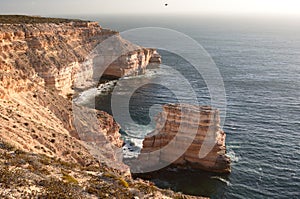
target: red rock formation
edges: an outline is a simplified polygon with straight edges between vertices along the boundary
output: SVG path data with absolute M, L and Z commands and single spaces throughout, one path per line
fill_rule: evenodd
M 120 57 L 115 61 L 105 70 L 104 75 L 108 75 L 118 77 L 143 74 L 148 67 L 146 66 L 151 66 L 151 69 L 154 65 L 155 66 L 157 67 L 160 63 L 161 62 L 160 57 L 156 51 L 157 50 L 151 49 L 147 49 L 146 48 L 142 49 L 136 50 Z M 152 57 L 153 54 L 156 57 Z M 122 67 L 120 69 L 120 66 L 124 66 Z M 135 47 L 138 48 L 140 47 Z
M 187 105 L 170 104 L 163 107 L 163 112 L 156 117 L 157 125 L 155 131 L 144 139 L 141 153 L 147 153 L 155 151 L 158 151 L 158 158 L 153 161 L 168 162 L 178 166 L 202 169 L 214 172 L 218 172 L 225 173 L 230 172 L 230 159 L 226 156 L 225 133 L 220 129 L 219 122 L 220 122 L 219 111 L 210 107 L 202 107 Z M 164 147 L 168 145 L 169 149 Z M 182 153 L 177 153 L 178 151 L 182 151 Z M 151 165 L 156 164 L 152 162 Z
M 41 152 L 50 155 L 56 154 L 70 160 L 75 159 L 64 154 L 70 144 L 59 145 L 66 135 L 82 139 L 82 132 L 78 132 L 77 126 L 82 127 L 83 133 L 90 133 L 95 140 L 102 140 L 105 145 L 112 144 L 118 148 L 122 147 L 119 131 L 119 126 L 110 115 L 103 112 L 95 112 L 95 110 L 89 110 L 92 114 L 97 115 L 95 127 L 91 132 L 91 123 L 86 123 L 85 118 L 77 118 L 75 125 L 74 120 L 74 108 L 70 101 L 58 95 L 66 96 L 73 92 L 73 87 L 84 88 L 95 85 L 94 76 L 95 68 L 93 64 L 95 56 L 92 52 L 102 42 L 112 37 L 108 46 L 100 56 L 108 52 L 126 52 L 128 53 L 118 57 L 116 61 L 109 65 L 108 70 L 102 75 L 112 75 L 118 77 L 134 74 L 146 67 L 151 62 L 152 54 L 159 57 L 154 49 L 146 49 L 135 45 L 121 38 L 117 32 L 101 28 L 96 22 L 74 21 L 55 23 L 26 23 L 0 24 L 0 108 L 5 109 L 7 102 L 11 103 L 11 107 L 8 111 L 20 116 L 20 122 L 30 126 L 36 126 L 35 122 L 40 121 L 42 127 L 38 129 L 25 128 L 19 130 L 19 125 L 11 124 L 15 120 L 8 119 L 0 123 L 2 138 L 8 140 L 13 136 L 19 137 L 16 145 L 27 150 Z M 110 150 L 106 149 L 106 157 L 114 159 L 114 149 Z M 60 142 L 48 143 L 48 137 L 55 135 Z M 12 106 L 18 106 L 21 113 L 15 113 Z M 10 114 L 3 111 L 3 118 L 9 118 Z M 158 63 L 158 59 L 153 59 L 153 63 Z M 7 128 L 10 124 L 16 128 Z M 35 140 L 36 136 L 40 137 L 39 141 Z M 33 109 L 25 109 L 26 105 Z M 46 113 L 52 114 L 50 118 Z M 32 119 L 31 114 L 37 118 Z M 102 151 L 104 155 L 105 146 Z M 87 139 L 82 141 L 91 141 Z
M 148 66 L 158 66 L 161 62 L 160 56 L 155 49 L 147 48 L 143 48 L 132 43 L 122 38 L 118 35 L 111 37 L 104 42 L 95 49 L 97 53 L 93 59 L 94 69 L 94 78 L 98 78 L 102 75 L 110 76 L 117 78 L 125 76 L 136 75 L 143 74 Z M 103 72 L 103 67 L 105 69 Z
M 75 73 L 79 73 L 82 78 L 91 77 L 90 70 L 92 67 L 85 59 L 90 53 L 100 42 L 117 33 L 113 31 L 102 29 L 97 23 L 91 22 L 70 22 L 65 23 L 5 24 L 0 24 L 0 122 L 1 140 L 9 142 L 21 149 L 28 151 L 46 154 L 52 156 L 56 156 L 69 161 L 76 161 L 84 164 L 94 160 L 90 152 L 84 147 L 81 141 L 75 138 L 81 138 L 77 128 L 75 128 L 74 109 L 70 100 L 64 97 L 67 94 L 72 92 L 71 88 L 73 85 Z M 120 139 L 119 126 L 109 114 L 100 111 L 90 110 L 96 116 L 97 126 L 93 132 L 103 136 L 100 138 L 108 145 L 112 145 L 119 149 L 123 143 Z M 110 161 L 114 161 L 114 150 L 102 154 L 102 160 L 113 157 Z M 82 127 L 87 129 L 92 125 L 83 120 L 76 120 Z
M 116 122 L 112 116 L 107 113 L 103 111 L 97 111 L 97 117 L 99 121 L 100 125 L 100 128 L 110 143 L 111 143 L 115 146 L 121 148 L 123 145 L 123 141 L 119 132 L 120 128 L 120 125 Z
M 74 21 L 75 22 L 55 23 L 13 24 L 0 24 L 0 62 L 2 70 L 0 76 L 2 78 L 8 76 L 4 73 L 9 70 L 19 70 L 20 75 L 26 76 L 31 81 L 37 81 L 36 75 L 40 77 L 39 84 L 58 90 L 61 94 L 66 95 L 73 92 L 71 88 L 74 86 L 75 78 L 81 78 L 80 85 L 75 85 L 76 87 L 85 88 L 95 84 L 94 79 L 93 55 L 91 53 L 93 49 L 102 42 L 111 36 L 115 36 L 109 46 L 105 51 L 109 52 L 109 47 L 118 51 L 120 47 L 125 47 L 134 50 L 119 57 L 115 62 L 111 63 L 103 75 L 111 75 L 117 77 L 121 77 L 125 75 L 132 75 L 144 70 L 149 63 L 155 64 L 159 62 L 157 52 L 153 49 L 147 49 L 139 47 L 121 38 L 116 31 L 101 28 L 96 22 Z M 155 58 L 151 58 L 154 53 Z M 4 91 L 1 91 L 2 96 Z
M 47 23 L 28 24 L 22 23 L 0 24 L 0 140 L 30 153 L 30 157 L 22 153 L 17 153 L 26 159 L 20 164 L 11 164 L 11 155 L 4 155 L 0 161 L 17 171 L 28 175 L 26 179 L 34 175 L 37 180 L 33 180 L 40 184 L 41 178 L 35 171 L 35 167 L 27 166 L 29 161 L 40 167 L 39 159 L 35 153 L 56 157 L 58 162 L 62 159 L 69 162 L 75 162 L 86 166 L 96 164 L 95 157 L 103 163 L 117 169 L 117 173 L 128 174 L 129 170 L 127 166 L 115 160 L 114 153 L 110 148 L 120 148 L 122 144 L 119 132 L 119 126 L 109 114 L 83 107 L 73 106 L 70 100 L 60 95 L 69 93 L 74 80 L 73 74 L 79 72 L 81 78 L 90 77 L 90 65 L 84 59 L 98 42 L 116 33 L 112 31 L 101 29 L 96 23 L 90 22 Z M 60 178 L 59 174 L 62 167 L 55 164 L 54 170 L 48 163 L 43 163 L 50 172 L 45 175 L 46 179 Z M 155 198 L 168 198 L 167 196 L 194 198 L 178 194 L 172 194 L 168 191 L 165 197 L 156 187 L 154 193 L 150 194 Z M 24 194 L 22 188 L 27 191 L 32 189 L 26 185 L 17 190 L 22 194 L 15 196 L 18 198 Z M 89 135 L 84 137 L 73 127 L 76 125 Z M 78 109 L 86 114 L 78 115 L 72 114 Z M 153 185 L 139 183 L 137 187 L 151 186 L 153 191 Z M 14 193 L 5 188 L 0 194 Z M 87 175 L 87 179 L 94 175 L 89 172 L 82 171 Z M 94 123 L 90 122 L 84 116 L 91 116 Z M 44 20 L 48 21 L 48 19 L 38 17 L 37 21 Z M 102 142 L 102 145 L 91 146 L 97 142 Z M 37 190 L 35 185 L 30 182 L 30 186 Z M 37 17 L 27 17 L 31 21 Z M 85 143 L 76 138 L 84 138 Z M 118 177 L 115 182 L 121 182 Z M 147 189 L 145 197 L 149 196 Z M 90 193 L 84 196 L 92 197 Z M 77 164 L 73 171 L 78 169 Z M 56 176 L 49 175 L 54 172 Z M 134 193 L 128 189 L 129 194 Z M 155 51 L 149 50 L 150 54 Z M 130 186 L 134 185 L 131 180 Z M 43 161 L 48 160 L 43 157 Z M 16 154 L 16 150 L 12 155 Z

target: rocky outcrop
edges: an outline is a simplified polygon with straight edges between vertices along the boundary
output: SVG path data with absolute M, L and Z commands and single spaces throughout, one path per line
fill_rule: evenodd
M 160 56 L 156 51 L 155 49 L 153 49 L 146 48 L 142 49 L 136 50 L 120 57 L 115 61 L 105 70 L 104 75 L 112 76 L 117 78 L 125 76 L 137 75 L 146 73 L 145 72 L 146 68 L 152 68 L 156 67 L 160 64 L 161 60 Z M 125 67 L 120 67 L 120 66 L 124 66 Z
M 0 100 L 1 118 L 6 118 L 1 124 L 1 137 L 6 141 L 13 137 L 17 136 L 18 140 L 15 144 L 19 147 L 27 150 L 51 155 L 55 154 L 69 161 L 81 159 L 76 153 L 66 152 L 72 144 L 61 144 L 75 138 L 88 142 L 81 137 L 77 130 L 77 125 L 87 132 L 91 133 L 89 125 L 83 120 L 87 118 L 77 118 L 75 126 L 74 109 L 70 100 L 65 97 L 72 93 L 74 88 L 86 88 L 96 84 L 98 80 L 94 79 L 95 71 L 105 65 L 95 65 L 97 58 L 112 52 L 124 52 L 128 53 L 118 57 L 107 69 L 102 75 L 110 75 L 118 77 L 135 74 L 145 69 L 152 59 L 153 63 L 158 63 L 157 59 L 152 58 L 152 55 L 159 56 L 155 50 L 142 48 L 131 43 L 121 38 L 116 31 L 101 28 L 96 22 L 26 17 L 30 23 L 24 22 L 20 17 L 21 23 L 8 23 L 7 16 L 5 22 L 0 24 Z M 123 144 L 119 132 L 119 126 L 108 113 L 92 110 L 84 110 L 88 113 L 92 113 L 97 116 L 94 132 L 94 138 L 103 139 L 105 144 L 111 143 L 119 149 Z M 113 38 L 102 54 L 93 53 L 97 46 L 110 37 Z M 107 157 L 114 161 L 114 151 L 107 150 Z M 88 150 L 78 149 L 84 155 L 88 154 Z M 44 20 L 48 23 L 38 23 Z M 120 49 L 125 47 L 125 52 Z M 17 107 L 18 113 L 13 108 Z M 15 16 L 10 17 L 15 20 Z M 74 142 L 79 142 L 75 139 Z
M 147 67 L 148 68 L 157 68 L 161 63 L 162 62 L 161 57 L 157 51 L 155 49 L 154 52 L 153 52 L 151 57 L 149 61 L 149 63 Z
M 105 136 L 107 140 L 115 146 L 121 148 L 123 145 L 123 141 L 119 132 L 120 130 L 120 125 L 116 122 L 112 116 L 107 113 L 103 111 L 96 111 L 97 113 L 97 117 L 99 121 L 100 125 L 100 128 Z
M 72 88 L 76 74 L 81 74 L 80 78 L 91 77 L 91 70 L 93 66 L 88 64 L 87 57 L 97 44 L 109 37 L 118 34 L 114 31 L 103 29 L 95 22 L 89 22 L 68 20 L 65 22 L 51 23 L 51 19 L 49 23 L 26 23 L 0 24 L 0 120 L 1 140 L 8 142 L 21 149 L 32 152 L 45 154 L 49 156 L 55 156 L 71 162 L 77 162 L 81 164 L 90 164 L 94 158 L 83 144 L 78 131 L 75 127 L 74 110 L 71 100 L 66 98 L 66 95 L 73 92 Z M 104 112 L 94 110 L 90 110 L 97 116 L 97 128 L 95 131 L 102 135 L 102 139 L 118 148 L 122 147 L 122 139 L 120 141 L 119 126 L 110 115 Z M 76 120 L 81 126 L 90 127 L 84 120 Z M 38 21 L 46 18 L 30 18 Z M 108 158 L 113 157 L 114 154 L 110 154 L 105 157 Z
M 159 151 L 156 161 L 165 162 L 169 162 L 176 166 L 202 169 L 214 172 L 226 173 L 230 172 L 230 159 L 226 156 L 225 133 L 220 129 L 219 122 L 220 122 L 219 111 L 210 107 L 203 106 L 203 107 L 189 105 L 170 104 L 163 106 L 163 112 L 159 114 L 156 119 L 157 125 L 155 131 L 144 139 L 141 153 L 150 153 L 154 151 Z M 169 149 L 163 149 L 168 145 Z M 178 151 L 182 151 L 182 153 L 175 153 Z M 154 164 L 156 163 L 150 162 L 149 164 Z
M 102 198 L 106 197 L 137 198 L 197 198 L 159 189 L 154 186 L 141 180 L 137 181 L 131 178 L 128 167 L 122 163 L 115 161 L 114 148 L 120 148 L 123 142 L 120 138 L 119 126 L 110 115 L 104 112 L 74 105 L 66 95 L 72 92 L 72 88 L 76 79 L 81 77 L 83 85 L 78 85 L 83 88 L 93 84 L 93 74 L 94 70 L 93 61 L 95 57 L 90 52 L 100 42 L 111 36 L 115 36 L 120 39 L 117 32 L 103 29 L 96 23 L 79 21 L 22 16 L 0 16 L 0 172 L 0 196 L 14 198 L 44 198 L 54 195 L 70 198 Z M 132 68 L 129 73 L 125 72 L 120 76 L 130 74 L 137 69 L 143 69 L 149 63 L 160 63 L 160 57 L 153 49 L 135 49 L 129 57 L 129 62 L 120 62 L 120 69 Z M 90 115 L 94 124 L 88 121 Z M 81 114 L 73 114 L 79 110 Z M 81 128 L 81 133 L 75 126 Z M 93 145 L 99 143 L 103 145 Z
M 107 76 L 111 78 L 119 78 L 125 76 L 129 76 L 143 74 L 147 67 L 157 67 L 161 62 L 161 58 L 155 49 L 147 48 L 143 48 L 132 43 L 122 38 L 118 35 L 111 37 L 103 42 L 98 46 L 94 49 L 96 53 L 93 60 L 94 70 L 94 80 L 98 79 L 102 76 Z
M 70 22 L 66 23 L 61 23 L 57 24 L 53 23 L 45 24 L 46 23 L 26 24 L 22 23 L 18 24 L 0 24 L 1 33 L 0 34 L 0 52 L 1 68 L 12 68 L 16 70 L 31 81 L 37 81 L 36 76 L 41 77 L 42 85 L 61 91 L 62 94 L 66 94 L 71 92 L 72 80 L 72 75 L 79 68 L 79 63 L 84 61 L 88 53 L 98 44 L 99 40 L 116 33 L 112 31 L 102 30 L 97 24 L 88 22 Z
M 0 56 L 1 70 L 0 79 L 7 78 L 6 88 L 16 84 L 14 81 L 15 77 L 9 80 L 10 73 L 6 75 L 6 72 L 14 70 L 21 79 L 26 76 L 29 80 L 59 91 L 64 96 L 73 92 L 72 87 L 85 88 L 96 84 L 99 79 L 95 79 L 95 70 L 105 66 L 107 69 L 102 75 L 108 75 L 116 77 L 121 77 L 125 75 L 131 75 L 143 72 L 149 63 L 154 64 L 159 63 L 157 52 L 153 49 L 148 49 L 137 46 L 121 38 L 118 32 L 101 28 L 96 22 L 76 21 L 67 20 L 66 22 L 58 23 L 26 23 L 4 24 L 0 22 Z M 100 55 L 90 53 L 102 42 L 111 36 L 115 36 L 109 47 L 119 52 L 121 46 L 132 50 L 120 56 L 107 66 L 102 65 L 94 67 L 94 57 Z M 4 95 L 4 89 L 0 88 L 1 96 Z M 20 85 L 26 85 L 23 81 Z M 107 53 L 110 49 L 105 49 Z M 41 79 L 36 78 L 36 76 L 41 77 Z M 73 84 L 76 80 L 76 85 Z M 20 86 L 17 91 L 21 89 Z
M 120 138 L 119 130 L 120 126 L 115 122 L 112 116 L 102 111 L 98 111 L 86 108 L 88 112 L 94 114 L 97 125 L 92 134 L 91 127 L 91 123 L 81 118 L 75 120 L 74 110 L 77 107 L 72 107 L 71 101 L 57 94 L 57 92 L 49 90 L 37 85 L 33 84 L 33 89 L 16 93 L 11 93 L 4 98 L 6 99 L 0 99 L 0 132 L 1 130 L 0 140 L 10 143 L 20 149 L 30 152 L 42 154 L 52 157 L 57 157 L 69 162 L 76 162 L 85 165 L 95 162 L 94 157 L 84 144 L 92 141 L 101 140 L 106 146 L 100 149 L 104 151 L 101 160 L 107 162 L 112 162 L 116 161 L 115 152 L 111 147 L 120 148 L 124 142 Z M 87 139 L 87 137 L 83 137 L 78 126 L 79 124 L 84 128 L 92 140 Z M 119 169 L 125 172 L 129 172 L 125 165 L 118 165 Z

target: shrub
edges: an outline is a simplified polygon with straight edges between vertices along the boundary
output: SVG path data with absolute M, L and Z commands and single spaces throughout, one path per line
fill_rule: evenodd
M 7 188 L 19 186 L 24 186 L 26 185 L 26 181 L 24 180 L 25 176 L 25 172 L 19 169 L 9 170 L 10 169 L 6 166 L 4 167 L 0 167 L 0 182 L 2 187 Z
M 62 176 L 63 174 L 62 178 L 66 183 L 77 184 L 78 184 L 78 181 L 73 177 L 65 172 L 62 172 Z

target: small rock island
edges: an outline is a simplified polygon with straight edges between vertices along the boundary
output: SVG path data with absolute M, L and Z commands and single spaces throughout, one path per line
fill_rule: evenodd
M 226 137 L 225 133 L 220 128 L 220 120 L 219 111 L 210 107 L 202 107 L 183 104 L 168 104 L 163 107 L 163 112 L 158 115 L 156 119 L 156 129 L 149 135 L 144 139 L 142 153 L 150 152 L 156 150 L 160 150 L 159 158 L 150 160 L 150 165 L 158 163 L 154 161 L 160 161 L 169 162 L 178 167 L 185 168 L 203 169 L 211 172 L 226 173 L 230 173 L 230 159 L 226 155 L 225 137 Z M 210 149 L 204 157 L 199 157 L 201 148 L 204 144 L 206 138 L 208 144 L 206 147 Z M 178 157 L 176 151 L 182 150 L 187 147 L 187 149 Z M 165 150 L 161 150 L 170 143 L 171 147 Z M 174 156 L 178 158 L 174 161 L 171 160 Z M 200 118 L 198 121 L 193 118 Z M 195 134 L 190 133 L 195 131 Z

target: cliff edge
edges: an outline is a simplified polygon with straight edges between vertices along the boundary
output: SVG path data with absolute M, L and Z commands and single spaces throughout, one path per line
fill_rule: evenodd
M 93 60 L 91 51 L 104 40 L 112 36 L 118 39 L 117 45 L 125 41 L 127 45 L 134 45 L 122 39 L 116 31 L 101 28 L 96 22 L 63 19 L 10 15 L 0 16 L 0 196 L 4 198 L 19 198 L 38 197 L 47 198 L 51 196 L 62 198 L 109 198 L 113 197 L 130 198 L 134 197 L 147 198 L 162 198 L 187 197 L 181 194 L 159 189 L 148 182 L 133 180 L 126 165 L 118 164 L 118 169 L 109 167 L 107 162 L 114 161 L 114 154 L 104 153 L 101 159 L 97 159 L 93 156 L 79 137 L 74 124 L 73 108 L 70 96 L 74 91 L 74 83 L 77 73 L 89 80 L 83 83 L 82 88 L 99 83 L 93 79 L 93 66 L 87 63 Z M 118 77 L 131 74 L 146 67 L 151 61 L 160 62 L 160 58 L 154 49 L 147 49 L 142 48 L 122 57 L 114 63 L 106 74 Z M 119 126 L 110 115 L 104 112 L 81 107 L 77 107 L 96 114 L 98 122 L 95 128 L 97 133 L 112 143 L 112 146 L 119 148 L 122 144 L 119 132 Z M 76 120 L 82 128 L 90 126 L 83 120 Z M 117 64 L 122 73 L 114 72 Z
M 67 95 L 73 93 L 73 86 L 83 89 L 89 87 L 98 83 L 94 73 L 97 73 L 97 68 L 106 67 L 101 76 L 112 76 L 118 78 L 127 75 L 142 73 L 149 64 L 160 64 L 160 57 L 155 49 L 148 49 L 137 46 L 121 38 L 118 32 L 102 28 L 95 22 L 76 20 L 59 19 L 35 17 L 23 17 L 9 16 L 5 17 L 0 17 L 0 56 L 1 70 L 10 72 L 1 75 L 7 77 L 11 74 L 15 74 L 14 78 L 3 82 L 3 87 L 9 88 L 16 85 L 16 82 L 9 84 L 14 79 L 21 79 L 37 83 L 48 88 L 54 89 L 58 91 L 63 95 Z M 96 67 L 93 63 L 98 56 L 92 53 L 95 48 L 109 38 L 114 38 L 109 40 L 109 49 L 105 48 L 107 54 L 111 48 L 115 52 L 119 52 L 126 48 L 126 53 L 120 56 L 107 66 L 102 65 L 98 61 Z M 22 82 L 15 90 L 19 91 L 23 90 L 30 89 L 30 86 L 25 86 Z M 73 85 L 76 78 L 81 78 L 85 80 L 79 85 Z M 0 97 L 6 93 L 2 87 Z

